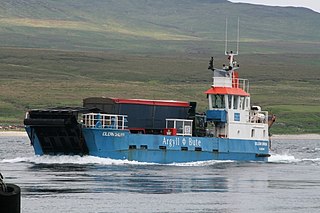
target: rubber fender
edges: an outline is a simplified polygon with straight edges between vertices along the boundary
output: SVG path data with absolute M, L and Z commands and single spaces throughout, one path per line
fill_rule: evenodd
M 10 183 L 6 184 L 7 189 L 8 190 L 4 191 L 0 188 L 0 212 L 3 213 L 20 213 L 21 192 L 20 187 L 14 184 L 8 184 Z

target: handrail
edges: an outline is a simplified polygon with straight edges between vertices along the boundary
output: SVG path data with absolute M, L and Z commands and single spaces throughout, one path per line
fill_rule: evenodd
M 239 88 L 243 90 L 248 93 L 249 93 L 249 83 L 248 79 L 234 78 L 232 78 L 227 76 L 225 77 L 213 77 L 213 82 L 212 86 L 215 87 L 226 87 Z
M 249 113 L 249 118 L 251 123 L 259 123 L 268 124 L 268 111 L 262 111 L 250 110 Z
M 123 130 L 128 128 L 127 123 L 127 115 L 108 114 L 96 113 L 86 113 L 88 114 L 83 114 L 83 120 L 82 122 L 85 127 L 90 128 L 99 128 L 114 129 L 118 129 Z
M 248 93 L 249 93 L 249 83 L 248 79 L 247 79 L 235 78 L 237 79 L 233 79 L 232 83 L 232 87 L 235 88 L 239 88 L 243 90 Z
M 186 136 L 192 136 L 192 126 L 193 120 L 181 119 L 166 119 L 166 128 L 172 128 L 177 129 L 177 135 Z

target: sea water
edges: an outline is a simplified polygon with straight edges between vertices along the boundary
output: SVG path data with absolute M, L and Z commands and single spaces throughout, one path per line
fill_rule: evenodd
M 6 183 L 13 183 L 21 187 L 21 213 L 54 213 L 58 212 L 79 213 L 97 212 L 101 213 L 108 212 L 220 212 L 224 213 L 239 212 L 291 212 L 320 212 L 320 139 L 274 139 L 272 145 L 273 151 L 268 163 L 224 161 L 211 161 L 184 163 L 165 165 L 117 160 L 86 156 L 35 156 L 27 135 L 0 135 L 0 172 L 4 175 Z

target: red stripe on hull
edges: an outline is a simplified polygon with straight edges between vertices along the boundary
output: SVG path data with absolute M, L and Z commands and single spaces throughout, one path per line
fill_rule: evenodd
M 184 107 L 188 107 L 190 106 L 189 102 L 176 101 L 164 100 L 156 100 L 138 99 L 120 99 L 112 98 L 112 100 L 116 103 L 134 104 L 147 105 L 164 106 Z

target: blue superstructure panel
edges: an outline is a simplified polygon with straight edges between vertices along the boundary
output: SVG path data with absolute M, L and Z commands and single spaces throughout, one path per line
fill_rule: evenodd
M 222 122 L 226 123 L 227 122 L 227 118 L 226 114 L 227 114 L 226 110 L 207 110 L 206 115 L 207 122 L 208 121 Z

